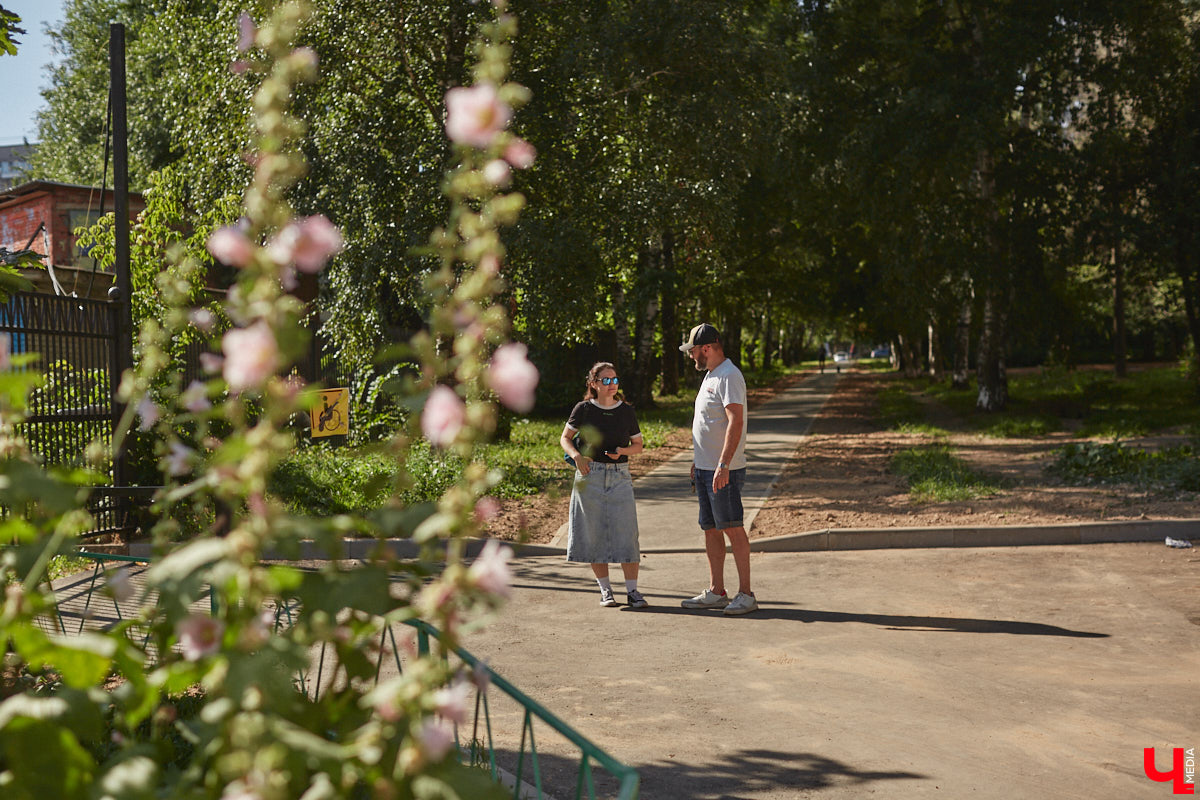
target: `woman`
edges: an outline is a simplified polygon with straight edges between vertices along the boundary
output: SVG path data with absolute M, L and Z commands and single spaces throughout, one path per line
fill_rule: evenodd
M 609 577 L 609 562 L 621 562 L 629 608 L 643 609 L 649 604 L 637 588 L 640 557 L 637 520 L 628 457 L 643 452 L 643 441 L 633 408 L 623 400 L 615 367 L 609 362 L 598 362 L 588 373 L 584 398 L 572 411 L 560 439 L 563 449 L 576 465 L 569 515 L 567 557 L 569 561 L 590 563 L 600 588 L 602 606 L 617 606 Z

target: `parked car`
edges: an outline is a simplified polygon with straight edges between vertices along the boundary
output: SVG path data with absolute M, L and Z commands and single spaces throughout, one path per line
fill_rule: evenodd
M 889 358 L 891 354 L 890 345 L 882 345 L 871 350 L 870 357 L 875 358 Z
M 833 358 L 833 362 L 845 362 L 850 360 L 848 354 L 844 351 L 839 351 L 834 353 Z

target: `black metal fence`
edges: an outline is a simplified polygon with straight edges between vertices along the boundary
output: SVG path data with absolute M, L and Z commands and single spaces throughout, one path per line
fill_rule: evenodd
M 97 523 L 90 537 L 129 531 L 132 521 L 128 512 L 134 505 L 130 496 L 148 492 L 116 486 L 117 469 L 111 458 L 112 433 L 119 410 L 114 401 L 121 366 L 119 329 L 121 308 L 119 303 L 55 295 L 17 293 L 0 310 L 0 334 L 9 337 L 12 354 L 38 353 L 38 361 L 24 369 L 37 370 L 44 376 L 44 383 L 30 394 L 27 417 L 17 432 L 25 439 L 32 453 L 48 466 L 90 467 L 100 473 L 105 485 L 94 488 L 88 503 Z M 87 463 L 87 449 L 95 442 L 106 456 L 98 463 Z

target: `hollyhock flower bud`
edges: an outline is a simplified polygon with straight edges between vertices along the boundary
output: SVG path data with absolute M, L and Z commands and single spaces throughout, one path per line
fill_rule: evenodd
M 519 138 L 515 138 L 504 148 L 504 159 L 515 169 L 525 169 L 532 166 L 536 158 L 536 149 L 528 142 Z
M 240 59 L 231 62 L 229 66 L 230 72 L 236 75 L 244 74 L 249 68 L 250 65 L 248 61 Z
M 489 539 L 468 570 L 468 580 L 478 588 L 486 592 L 507 598 L 511 595 L 511 573 L 508 562 L 514 556 L 511 547 L 500 545 L 496 539 Z
M 216 324 L 216 317 L 211 310 L 204 308 L 197 308 L 188 313 L 188 320 L 197 328 L 203 332 L 208 333 L 212 331 Z
M 247 52 L 254 44 L 257 31 L 256 26 L 253 19 L 248 12 L 243 11 L 239 16 L 238 20 L 239 30 L 239 37 L 237 46 L 238 52 Z
M 225 360 L 223 356 L 208 352 L 202 352 L 199 357 L 200 366 L 205 372 L 214 374 L 221 371 Z
M 214 231 L 207 239 L 206 247 L 211 255 L 220 262 L 227 265 L 241 268 L 246 266 L 253 256 L 254 249 L 253 245 L 243 232 L 234 226 L 225 226 Z
M 437 447 L 447 447 L 453 444 L 464 424 L 466 411 L 464 403 L 452 389 L 443 385 L 439 385 L 433 389 L 426 401 L 421 420 L 422 431 L 428 440 Z
M 126 564 L 109 572 L 107 576 L 107 588 L 117 602 L 126 602 L 132 598 L 135 590 L 130 577 L 130 569 Z
M 512 116 L 512 109 L 499 100 L 496 88 L 489 84 L 484 83 L 471 87 L 458 87 L 450 89 L 444 97 L 447 111 L 445 127 L 447 136 L 454 142 L 481 148 L 489 147 L 498 133 L 505 128 Z
M 140 420 L 138 427 L 140 431 L 148 431 L 157 422 L 161 415 L 158 407 L 147 394 L 139 402 L 136 408 L 136 412 Z
M 169 447 L 169 451 L 164 461 L 167 472 L 173 476 L 182 476 L 191 471 L 192 459 L 196 452 L 177 441 L 173 441 Z
M 500 512 L 500 504 L 494 497 L 486 496 L 478 500 L 475 507 L 475 519 L 481 523 L 486 523 L 495 517 Z
M 278 346 L 274 335 L 267 323 L 261 320 L 246 328 L 229 330 L 222 339 L 222 348 L 225 354 L 223 373 L 230 390 L 236 393 L 261 386 L 266 379 L 274 374 L 279 364 Z
M 496 393 L 502 403 L 517 412 L 526 413 L 533 409 L 535 401 L 535 391 L 539 378 L 538 369 L 526 358 L 527 348 L 523 345 L 514 343 L 501 346 L 494 354 L 487 372 L 487 382 Z
M 197 661 L 218 651 L 220 647 L 223 630 L 223 623 L 203 614 L 192 614 L 177 623 L 176 630 L 183 657 L 189 661 Z
M 506 187 L 511 181 L 511 170 L 507 162 L 502 159 L 493 159 L 486 164 L 483 169 L 484 178 L 492 185 L 498 187 Z
M 200 381 L 194 379 L 180 395 L 180 401 L 184 408 L 193 413 L 198 414 L 211 408 L 212 406 L 207 396 L 207 385 Z
M 330 258 L 343 248 L 343 239 L 338 228 L 322 215 L 318 214 L 288 223 L 268 245 L 269 256 L 279 265 L 294 265 L 296 269 L 309 273 L 317 273 L 323 268 Z

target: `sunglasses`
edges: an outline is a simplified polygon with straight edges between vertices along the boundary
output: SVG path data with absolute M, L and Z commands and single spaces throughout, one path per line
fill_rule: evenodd
M 610 378 L 599 378 L 598 380 L 601 384 L 606 386 L 611 385 L 618 384 L 620 380 L 619 377 L 612 377 Z

